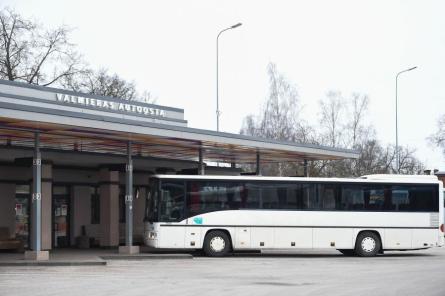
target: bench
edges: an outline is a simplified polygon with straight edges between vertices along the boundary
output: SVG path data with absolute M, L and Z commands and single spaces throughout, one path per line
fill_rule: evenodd
M 10 232 L 8 227 L 0 227 L 0 250 L 14 250 L 18 252 L 23 252 L 24 250 L 24 245 L 22 241 L 11 237 Z

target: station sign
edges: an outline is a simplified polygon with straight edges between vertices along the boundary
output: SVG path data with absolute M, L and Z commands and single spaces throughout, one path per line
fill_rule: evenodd
M 149 116 L 166 117 L 166 111 L 164 110 L 147 106 L 143 106 L 142 104 L 134 104 L 126 102 L 118 102 L 105 99 L 91 98 L 79 96 L 56 93 L 56 101 L 67 104 L 74 105 L 79 107 L 83 107 L 83 106 L 105 111 L 116 111 L 124 113 L 136 114 Z

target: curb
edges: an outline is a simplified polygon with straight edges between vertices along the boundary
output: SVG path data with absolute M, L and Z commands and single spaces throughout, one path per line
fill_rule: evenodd
M 17 266 L 104 266 L 108 263 L 105 261 L 56 261 L 58 260 L 53 261 L 49 260 L 50 261 L 6 261 L 0 262 L 0 266 L 10 266 L 8 267 Z
M 143 255 L 116 255 L 100 256 L 101 259 L 106 260 L 149 260 L 170 259 L 193 259 L 194 257 L 190 254 L 147 254 Z

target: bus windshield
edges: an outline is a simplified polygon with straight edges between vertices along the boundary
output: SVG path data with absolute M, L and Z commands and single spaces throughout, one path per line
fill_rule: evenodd
M 159 209 L 158 214 L 160 221 L 167 222 L 178 222 L 184 219 L 184 212 L 185 200 L 184 196 L 185 192 L 184 187 L 184 181 L 168 180 L 164 180 L 161 184 L 160 192 Z

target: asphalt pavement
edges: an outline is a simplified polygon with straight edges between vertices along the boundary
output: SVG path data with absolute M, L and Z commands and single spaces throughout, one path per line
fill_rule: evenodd
M 428 250 L 403 252 L 388 252 L 384 255 L 372 258 L 346 257 L 334 250 L 304 251 L 288 253 L 284 252 L 266 252 L 266 254 L 240 254 L 224 258 L 210 258 L 198 256 L 191 260 L 170 259 L 160 260 L 112 260 L 105 266 L 65 266 L 0 267 L 0 295 L 61 295 L 65 296 L 76 295 L 176 295 L 256 295 L 330 295 L 373 295 L 420 295 L 425 296 L 432 295 L 445 296 L 444 272 L 445 268 L 445 248 L 436 248 Z

